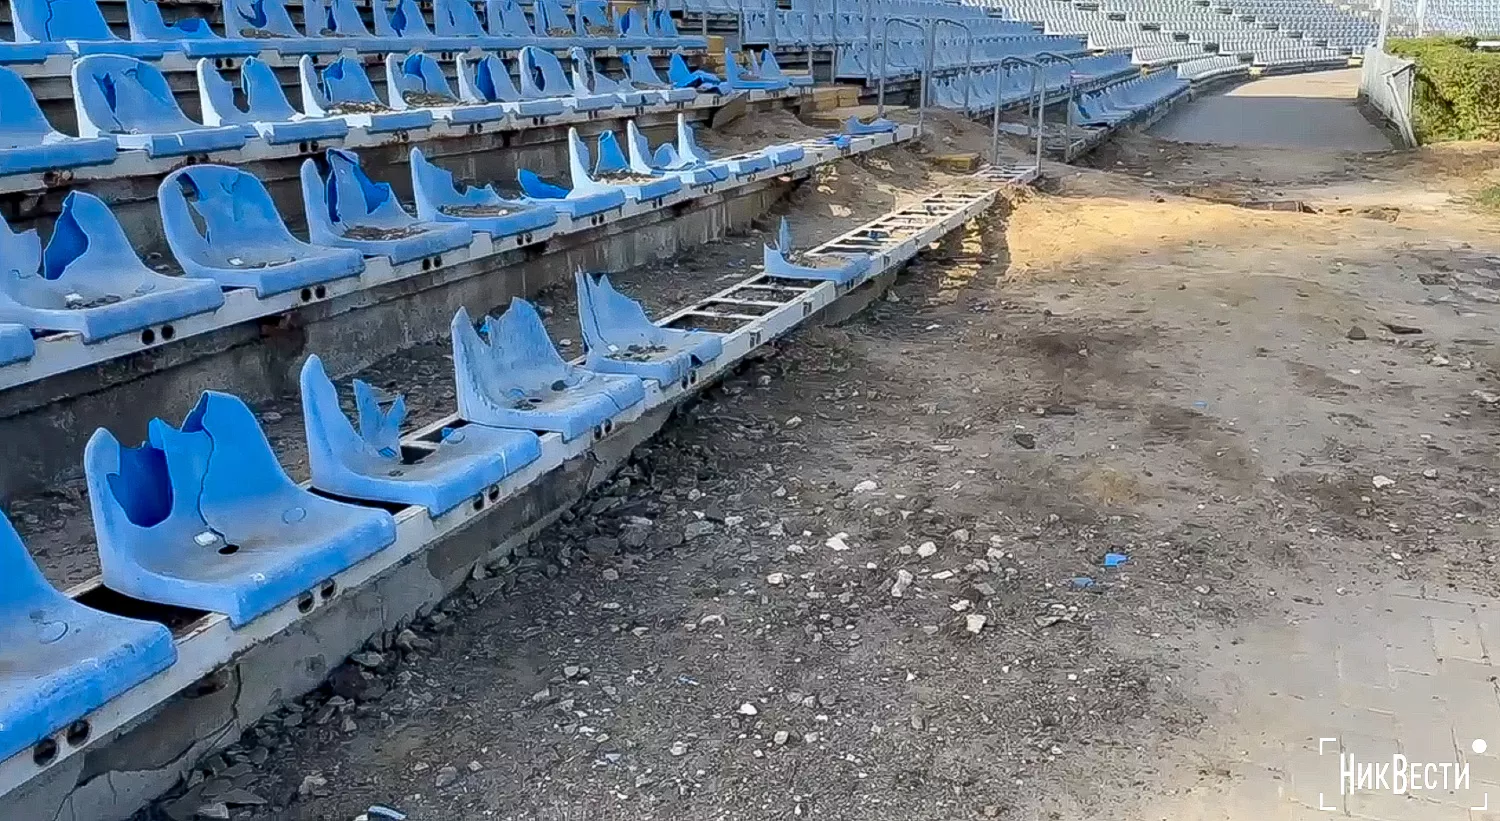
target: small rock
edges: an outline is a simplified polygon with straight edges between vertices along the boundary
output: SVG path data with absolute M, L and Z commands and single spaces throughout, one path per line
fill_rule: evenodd
M 1405 335 L 1420 334 L 1424 331 L 1419 327 L 1386 322 L 1380 323 L 1392 333 L 1398 335 Z
M 1443 367 L 1448 365 L 1450 361 L 1447 357 L 1435 354 L 1429 359 L 1429 363 L 1437 367 Z
M 1396 481 L 1384 475 L 1375 475 L 1372 479 L 1372 485 L 1377 489 L 1382 489 L 1395 485 Z
M 776 586 L 780 586 L 785 585 L 788 579 L 787 574 L 779 572 L 773 572 L 766 577 L 767 583 Z
M 682 757 L 688 752 L 688 748 L 686 744 L 680 741 L 677 741 L 672 744 L 669 750 L 670 755 L 674 757 Z
M 873 491 L 877 489 L 878 485 L 875 481 L 866 479 L 860 482 L 853 487 L 853 493 L 864 493 Z
M 791 416 L 784 423 L 784 427 L 789 430 L 799 427 L 804 422 L 800 416 Z
M 1480 390 L 1474 390 L 1470 394 L 1477 398 L 1482 402 L 1486 404 L 1500 404 L 1500 394 L 1496 394 L 1491 392 Z
M 1438 477 L 1438 471 L 1434 468 L 1429 468 L 1422 471 L 1422 476 L 1427 479 L 1434 479 Z
M 438 770 L 435 780 L 435 786 L 440 789 L 448 786 L 454 783 L 459 777 L 459 773 L 458 768 L 451 766 L 445 766 Z
M 478 761 L 472 760 L 467 765 L 467 769 L 472 773 L 480 772 L 483 768 L 481 764 Z
M 601 574 L 604 579 L 608 581 L 618 581 L 620 577 L 619 572 L 612 568 L 606 568 Z
M 913 574 L 904 569 L 897 570 L 897 581 L 891 586 L 890 594 L 892 597 L 901 598 L 914 580 Z
M 783 746 L 787 744 L 790 738 L 789 732 L 784 730 L 774 732 L 773 739 L 773 743 L 777 746 Z
M 394 642 L 397 647 L 408 652 L 426 651 L 432 649 L 434 645 L 430 640 L 418 636 L 415 632 L 408 628 L 400 631 L 395 638 Z
M 350 655 L 350 660 L 363 667 L 369 669 L 373 669 L 378 667 L 384 662 L 384 658 L 382 654 L 374 651 L 364 651 Z
M 298 795 L 305 798 L 321 794 L 328 783 L 327 779 L 318 773 L 314 773 L 305 776 L 298 786 Z
M 1013 440 L 1024 449 L 1034 449 L 1036 445 L 1036 439 L 1034 435 L 1028 432 L 1018 431 L 1012 434 Z
M 936 554 L 938 549 L 935 543 L 931 541 L 926 541 L 919 545 L 916 550 L 918 556 L 922 558 L 929 558 Z
M 848 533 L 840 532 L 835 534 L 825 541 L 826 546 L 835 551 L 846 551 L 850 549 L 850 545 L 847 543 Z
M 684 529 L 683 536 L 685 541 L 691 541 L 714 532 L 715 526 L 712 522 L 705 520 L 697 520 L 689 523 Z
M 989 617 L 981 613 L 971 613 L 964 617 L 964 629 L 977 636 L 984 627 L 990 621 Z
M 754 716 L 758 715 L 758 709 L 753 703 L 745 702 L 740 705 L 737 712 L 741 715 L 750 716 Z
M 1370 335 L 1365 333 L 1365 329 L 1355 325 L 1350 325 L 1348 333 L 1343 335 L 1356 341 L 1363 339 L 1369 339 Z
M 279 422 L 284 418 L 282 413 L 272 411 L 267 411 L 261 415 L 262 420 L 267 423 L 274 423 Z
M 576 665 L 564 665 L 563 672 L 565 678 L 570 679 L 576 678 L 581 673 L 581 668 Z
M 225 804 L 221 802 L 216 802 L 201 806 L 196 810 L 195 818 L 207 819 L 226 820 L 231 818 L 229 807 Z

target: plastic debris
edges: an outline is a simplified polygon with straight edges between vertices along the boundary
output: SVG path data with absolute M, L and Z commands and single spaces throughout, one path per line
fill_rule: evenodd
M 1086 589 L 1095 586 L 1095 580 L 1086 576 L 1080 576 L 1070 579 L 1071 586 L 1076 589 Z M 1106 558 L 1106 566 L 1113 566 L 1108 564 L 1108 558 Z M 1113 556 L 1118 554 L 1109 554 Z
M 1124 554 L 1111 552 L 1104 555 L 1103 566 L 1107 568 L 1117 567 L 1129 561 L 1129 557 Z

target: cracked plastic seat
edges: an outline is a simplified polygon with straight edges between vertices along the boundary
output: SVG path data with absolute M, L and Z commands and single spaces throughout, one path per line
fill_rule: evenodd
M 231 40 L 240 39 L 261 43 L 283 54 L 320 54 L 337 53 L 343 46 L 334 39 L 305 37 L 293 22 L 284 0 L 223 0 L 226 37 Z
M 753 66 L 749 69 L 744 69 L 739 66 L 736 55 L 733 51 L 725 49 L 725 76 L 723 85 L 732 90 L 781 90 L 790 87 L 790 82 L 785 78 L 768 78 L 759 75 Z
M 545 117 L 563 114 L 566 107 L 563 100 L 550 98 L 524 99 L 513 82 L 508 68 L 499 56 L 488 55 L 474 63 L 467 55 L 459 55 L 456 59 L 459 93 L 460 98 L 467 102 L 499 105 L 510 115 L 524 117 Z
M 597 143 L 599 156 L 591 174 L 588 170 L 590 160 L 589 151 L 575 128 L 569 128 L 569 161 L 574 190 L 586 193 L 615 189 L 623 192 L 628 199 L 638 201 L 652 200 L 672 194 L 681 189 L 681 180 L 674 176 L 667 176 L 650 170 L 642 172 L 631 168 L 612 131 L 600 132 Z
M 47 582 L 7 518 L 0 516 L 0 760 L 5 760 L 83 718 L 112 699 L 170 666 L 178 656 L 169 630 L 161 624 L 122 617 L 88 608 L 62 594 Z
M 241 109 L 237 104 L 235 90 L 208 60 L 200 60 L 196 67 L 203 118 L 207 125 L 240 125 L 248 137 L 257 137 L 272 145 L 296 144 L 315 141 L 341 139 L 348 134 L 349 124 L 341 117 L 310 118 L 295 110 L 287 99 L 280 83 L 271 67 L 259 59 L 252 57 L 245 60 L 240 69 L 240 89 L 246 102 L 246 109 Z
M 435 33 L 441 36 L 465 38 L 471 46 L 487 50 L 516 49 L 526 44 L 521 38 L 493 35 L 487 31 L 469 0 L 435 0 L 433 11 Z
M 537 35 L 563 41 L 567 47 L 580 46 L 591 49 L 608 47 L 612 45 L 613 27 L 590 34 L 585 34 L 581 22 L 576 20 L 558 0 L 533 0 L 532 11 L 535 31 Z
M 80 135 L 87 138 L 108 137 L 122 148 L 143 150 L 151 157 L 196 154 L 242 148 L 247 140 L 244 131 L 238 126 L 211 127 L 191 121 L 179 107 L 164 75 L 153 65 L 134 58 L 109 55 L 94 55 L 79 59 L 72 66 L 75 106 Z
M 675 52 L 669 57 L 668 77 L 669 82 L 676 88 L 689 88 L 706 93 L 720 93 L 723 82 L 716 74 L 703 70 L 691 70 L 680 52 Z
M 136 255 L 117 220 L 102 201 L 91 195 L 75 191 L 66 196 L 45 251 L 36 229 L 17 234 L 0 220 L 0 321 L 13 322 L 38 330 L 79 332 L 87 343 L 217 309 L 225 302 L 218 284 L 197 279 L 165 276 L 146 267 Z
M 399 202 L 389 184 L 373 182 L 364 172 L 355 153 L 338 149 L 329 149 L 325 152 L 330 174 L 324 180 L 312 159 L 306 160 L 301 168 L 301 182 L 310 238 L 314 244 L 340 248 L 351 248 L 369 256 L 385 256 L 398 265 L 470 245 L 472 233 L 466 225 L 421 222 L 408 214 Z
M 70 53 L 76 55 L 109 54 L 158 60 L 167 50 L 167 45 L 159 42 L 133 42 L 120 39 L 111 30 L 95 0 L 13 0 L 10 4 L 17 50 L 26 50 L 27 44 L 34 44 L 33 52 L 45 49 L 47 53 Z
M 630 7 L 623 14 L 616 16 L 615 23 L 616 31 L 622 47 L 662 48 L 671 48 L 679 45 L 677 38 L 652 33 L 647 14 L 639 7 Z
M 0 366 L 12 364 L 30 359 L 35 353 L 35 342 L 30 329 L 22 325 L 7 323 L 0 323 Z
M 473 231 L 486 233 L 495 238 L 509 237 L 547 227 L 557 222 L 556 210 L 549 207 L 503 198 L 489 185 L 483 187 L 459 186 L 452 173 L 429 162 L 420 148 L 413 148 L 409 162 L 418 219 L 431 223 L 456 223 L 464 225 Z
M 717 358 L 723 351 L 722 337 L 712 332 L 663 328 L 651 322 L 641 305 L 616 291 L 605 275 L 591 275 L 580 271 L 575 274 L 580 326 L 587 349 L 586 364 L 589 370 L 601 373 L 615 373 L 656 380 L 663 388 L 678 386 L 685 388 L 696 382 L 696 370 Z
M 784 218 L 780 221 L 776 246 L 763 246 L 763 268 L 767 276 L 794 279 L 817 280 L 829 281 L 843 285 L 861 277 L 871 268 L 872 260 L 868 254 L 822 254 L 798 257 L 792 250 L 792 239 L 788 222 Z
M 578 31 L 586 38 L 602 38 L 606 46 L 623 47 L 639 47 L 647 45 L 643 27 L 639 32 L 642 37 L 629 37 L 623 34 L 618 21 L 612 18 L 608 3 L 603 0 L 576 0 L 574 7 Z
M 178 429 L 157 418 L 150 423 L 147 442 L 127 449 L 106 429 L 96 431 L 85 449 L 85 471 L 99 548 L 103 581 L 108 587 L 141 599 L 226 614 L 234 627 L 239 628 L 395 542 L 394 518 L 383 510 L 340 503 L 303 490 L 286 476 L 248 406 L 232 395 L 206 391 Z
M 346 497 L 425 507 L 435 518 L 541 457 L 540 438 L 532 431 L 469 425 L 443 430 L 438 441 L 402 443 L 399 430 L 405 418 L 404 397 L 396 397 L 389 410 L 383 409 L 374 388 L 358 379 L 353 384 L 359 431 L 351 425 L 340 406 L 337 392 L 317 356 L 310 356 L 301 371 L 301 387 L 312 484 L 321 491 Z
M 678 88 L 661 78 L 650 61 L 649 55 L 642 51 L 621 53 L 620 58 L 626 69 L 628 83 L 635 89 L 656 92 L 662 102 L 690 102 L 696 98 L 698 92 L 691 88 Z
M 166 177 L 158 190 L 158 200 L 167 242 L 187 276 L 210 279 L 226 287 L 254 288 L 260 298 L 361 274 L 365 267 L 363 257 L 357 250 L 313 246 L 297 239 L 288 230 L 263 184 L 256 177 L 232 167 L 200 165 L 179 169 Z
M 706 150 L 697 145 L 694 130 L 683 115 L 679 114 L 677 120 L 678 154 L 687 161 L 727 166 L 733 175 L 743 175 L 794 163 L 805 157 L 805 147 L 795 144 L 771 145 L 756 151 L 747 152 L 716 159 Z
M 321 37 L 336 41 L 342 49 L 349 49 L 363 53 L 377 53 L 390 50 L 391 44 L 371 34 L 353 0 L 308 0 L 304 5 L 305 25 L 307 37 Z
M 451 324 L 459 411 L 464 419 L 481 425 L 558 432 L 566 441 L 590 434 L 603 435 L 613 429 L 614 418 L 644 401 L 644 386 L 637 377 L 601 374 L 566 363 L 557 352 L 532 304 L 517 298 L 499 318 L 487 317 L 478 331 L 462 307 Z
M 352 127 L 363 128 L 372 133 L 384 133 L 428 128 L 433 122 L 432 112 L 425 109 L 394 110 L 379 98 L 361 63 L 347 56 L 338 58 L 319 72 L 310 56 L 304 56 L 299 63 L 303 109 L 309 117 L 341 117 Z
M 254 41 L 228 40 L 213 32 L 207 20 L 200 17 L 186 17 L 172 23 L 166 23 L 156 0 L 126 0 L 128 23 L 132 41 L 159 42 L 190 57 L 199 58 L 246 56 L 258 54 L 262 46 Z
M 627 145 L 631 170 L 643 174 L 660 174 L 678 177 L 685 185 L 696 186 L 710 185 L 729 178 L 730 173 L 728 166 L 721 164 L 708 164 L 682 159 L 671 143 L 662 143 L 653 153 L 645 137 L 638 129 L 633 119 L 627 122 Z
M 567 48 L 573 44 L 574 33 L 570 30 L 563 36 L 546 36 L 539 19 L 535 30 L 524 9 L 514 0 L 486 0 L 486 15 L 491 35 L 509 38 L 518 41 L 524 45 L 545 49 Z
M 571 66 L 572 85 L 576 93 L 609 97 L 617 104 L 629 108 L 636 108 L 646 105 L 648 101 L 645 93 L 630 86 L 628 82 L 615 81 L 597 69 L 589 50 L 576 46 L 569 50 Z M 650 102 L 662 102 L 658 95 L 653 94 Z
M 470 124 L 502 121 L 508 116 L 504 105 L 461 100 L 449 84 L 436 60 L 426 54 L 418 52 L 403 57 L 395 54 L 387 55 L 385 62 L 388 92 L 393 109 L 402 110 L 422 108 L 431 111 L 434 117 L 456 124 Z
M 117 147 L 112 139 L 101 137 L 84 139 L 65 135 L 54 129 L 46 119 L 24 79 L 9 69 L 0 66 L 0 175 L 25 173 L 109 163 L 115 158 Z
M 398 0 L 393 8 L 388 8 L 385 0 L 374 0 L 372 7 L 373 22 L 375 36 L 388 39 L 384 51 L 391 52 L 414 49 L 437 51 L 463 51 L 478 47 L 477 43 L 464 37 L 438 36 L 428 27 L 420 6 L 415 0 Z M 389 40 L 396 40 L 396 44 L 392 45 Z
M 529 99 L 558 98 L 562 100 L 566 108 L 571 111 L 598 111 L 616 107 L 619 101 L 611 95 L 589 94 L 585 89 L 575 88 L 568 80 L 557 57 L 549 51 L 533 46 L 527 46 L 519 52 L 519 89 L 522 97 Z
M 844 132 L 854 136 L 888 133 L 895 131 L 896 123 L 889 119 L 878 117 L 872 118 L 870 122 L 863 122 L 856 116 L 852 116 L 844 123 Z
M 528 169 L 519 169 L 516 175 L 524 203 L 551 207 L 576 219 L 600 213 L 623 205 L 626 200 L 625 192 L 616 188 L 592 189 L 587 190 L 571 189 L 549 181 Z
M 792 87 L 800 88 L 813 86 L 813 77 L 806 75 L 786 75 L 782 71 L 772 49 L 767 48 L 761 52 L 759 68 L 759 73 L 762 78 L 769 81 L 784 81 Z
M 669 10 L 664 8 L 658 8 L 646 18 L 648 31 L 652 36 L 672 41 L 671 46 L 684 49 L 703 49 L 707 47 L 708 41 L 706 37 L 701 35 L 687 35 L 681 34 Z

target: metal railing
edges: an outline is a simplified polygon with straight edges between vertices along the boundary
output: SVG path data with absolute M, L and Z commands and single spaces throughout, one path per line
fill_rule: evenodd
M 925 60 L 926 67 L 929 75 L 933 67 L 937 28 L 941 24 L 951 25 L 960 29 L 964 32 L 966 45 L 964 63 L 965 67 L 964 106 L 963 110 L 968 114 L 972 82 L 974 37 L 971 27 L 964 23 L 950 18 L 930 18 L 927 40 L 928 38 Z
M 917 117 L 917 131 L 921 133 L 924 120 L 927 95 L 927 87 L 930 81 L 931 67 L 931 34 L 930 27 L 925 27 L 909 19 L 894 17 L 886 20 L 882 28 L 880 73 L 877 96 L 877 119 L 883 117 L 888 68 L 889 31 L 892 24 L 900 24 L 912 27 L 922 34 L 926 48 L 927 60 L 921 71 Z
M 1407 148 L 1417 146 L 1412 114 L 1412 100 L 1416 66 L 1414 62 L 1384 52 L 1380 47 L 1371 45 L 1364 53 L 1360 84 L 1360 95 L 1396 128 Z
M 1009 65 L 1026 65 L 1031 67 L 1032 85 L 1027 114 L 1031 114 L 1031 106 L 1035 106 L 1035 159 L 1036 169 L 1040 172 L 1043 148 L 1044 120 L 1046 97 L 1046 86 L 1044 68 L 1041 63 L 1020 56 L 1007 56 L 999 62 L 999 71 L 1004 72 Z M 998 165 L 998 158 L 1001 106 L 999 97 L 1001 88 L 1001 80 L 997 73 L 996 99 L 992 117 L 991 151 L 990 160 L 992 165 Z
M 1071 149 L 1076 117 L 1074 103 L 1076 99 L 1078 85 L 1075 79 L 1076 62 L 1071 58 L 1055 52 L 1047 51 L 1038 51 L 1031 56 L 1038 58 L 1046 57 L 1066 63 L 1069 69 L 1066 86 L 1067 96 L 1065 102 L 1066 109 L 1065 144 Z M 1043 85 L 1045 94 L 1045 81 Z

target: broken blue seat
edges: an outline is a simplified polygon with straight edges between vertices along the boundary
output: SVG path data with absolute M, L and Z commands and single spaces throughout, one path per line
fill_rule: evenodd
M 585 193 L 613 188 L 623 191 L 628 199 L 638 201 L 652 200 L 672 194 L 681 189 L 681 180 L 674 176 L 666 176 L 653 171 L 642 172 L 632 169 L 612 131 L 602 131 L 597 140 L 598 159 L 589 173 L 590 158 L 587 147 L 575 128 L 569 128 L 569 162 L 574 189 Z
M 781 90 L 790 87 L 790 82 L 785 77 L 775 78 L 761 77 L 753 65 L 748 69 L 741 68 L 738 63 L 736 53 L 726 48 L 725 53 L 725 77 L 722 85 L 733 91 L 756 90 Z
M 616 81 L 599 71 L 589 51 L 581 47 L 575 46 L 569 50 L 571 66 L 572 86 L 578 94 L 603 96 L 611 98 L 616 104 L 629 108 L 641 107 L 648 103 L 646 93 L 635 89 L 626 82 Z M 652 99 L 648 102 L 661 102 L 659 95 L 652 94 Z
M 550 207 L 503 198 L 489 184 L 483 187 L 459 186 L 452 173 L 429 162 L 420 148 L 413 148 L 409 160 L 417 217 L 425 223 L 461 223 L 473 231 L 486 233 L 493 238 L 509 237 L 540 229 L 557 223 L 557 211 Z
M 844 123 L 844 132 L 853 136 L 860 136 L 895 132 L 897 126 L 894 121 L 881 117 L 872 118 L 868 123 L 862 121 L 856 116 L 852 116 Z M 985 110 L 992 106 L 986 106 Z
M 686 161 L 703 163 L 711 165 L 720 164 L 727 166 L 734 175 L 743 175 L 777 167 L 788 166 L 805 158 L 805 148 L 797 144 L 779 144 L 767 146 L 757 151 L 746 152 L 715 159 L 712 154 L 697 144 L 694 130 L 681 113 L 677 118 L 677 152 Z
M 571 46 L 575 35 L 571 30 L 565 35 L 556 37 L 546 36 L 540 31 L 534 31 L 525 11 L 515 0 L 486 0 L 486 15 L 491 35 L 515 40 L 522 44 L 544 49 L 566 48 Z
M 611 17 L 609 5 L 605 0 L 576 0 L 574 7 L 579 34 L 588 39 L 602 38 L 606 45 L 618 47 L 643 47 L 648 44 L 643 26 L 639 30 L 640 37 L 628 36 L 623 33 L 618 21 Z
M 515 86 L 508 68 L 499 56 L 489 54 L 474 63 L 467 55 L 459 55 L 456 59 L 459 93 L 460 98 L 470 103 L 499 105 L 510 115 L 522 117 L 538 118 L 563 114 L 566 107 L 562 99 L 543 98 L 539 99 L 524 99 Z
M 349 124 L 341 117 L 309 118 L 294 109 L 286 97 L 279 80 L 270 66 L 256 57 L 245 59 L 240 69 L 240 89 L 247 106 L 242 111 L 237 102 L 235 89 L 207 59 L 200 60 L 196 67 L 202 115 L 206 125 L 239 125 L 249 137 L 257 137 L 272 145 L 296 144 L 324 140 L 342 139 L 349 132 Z
M 630 168 L 634 171 L 644 174 L 660 174 L 674 176 L 690 187 L 708 185 L 730 178 L 730 170 L 725 164 L 709 164 L 684 160 L 678 153 L 672 143 L 662 143 L 653 153 L 644 135 L 638 129 L 634 120 L 628 120 L 627 125 L 627 144 Z
M 0 366 L 12 364 L 31 359 L 35 353 L 35 341 L 30 329 L 22 325 L 7 323 L 0 323 Z
M 623 47 L 656 48 L 671 48 L 679 45 L 676 37 L 655 35 L 651 33 L 647 14 L 639 7 L 633 6 L 617 17 L 615 23 L 617 35 L 620 41 L 619 45 Z
M 654 37 L 672 41 L 671 45 L 683 49 L 703 49 L 707 47 L 708 39 L 703 35 L 685 35 L 681 34 L 669 10 L 665 8 L 658 8 L 647 17 L 647 31 Z
M 165 22 L 156 0 L 125 0 L 131 41 L 161 42 L 191 58 L 241 57 L 258 54 L 264 46 L 249 40 L 228 40 L 213 32 L 207 20 L 200 17 L 186 17 L 169 24 Z
M 611 95 L 589 94 L 586 89 L 574 87 L 567 78 L 557 57 L 549 51 L 533 46 L 527 46 L 519 52 L 519 89 L 523 98 L 530 99 L 561 98 L 568 111 L 597 111 L 617 107 L 619 101 Z
M 304 4 L 305 28 L 308 37 L 320 37 L 336 41 L 341 48 L 363 53 L 376 53 L 389 51 L 392 45 L 389 41 L 371 34 L 353 0 L 307 0 Z
M 242 148 L 247 136 L 239 126 L 207 126 L 190 120 L 179 106 L 165 77 L 157 67 L 134 58 L 111 55 L 94 55 L 78 59 L 72 67 L 75 107 L 80 135 L 86 138 L 109 137 L 121 148 L 144 150 L 149 157 L 178 156 Z
M 365 173 L 355 153 L 338 149 L 328 149 L 325 156 L 330 171 L 325 181 L 313 159 L 305 160 L 301 170 L 301 183 L 310 239 L 316 245 L 354 249 L 367 256 L 385 256 L 397 265 L 469 246 L 473 234 L 466 225 L 421 222 L 406 212 L 389 184 L 373 182 Z
M 690 88 L 699 92 L 716 94 L 720 93 L 723 82 L 716 74 L 703 70 L 690 70 L 681 52 L 675 52 L 669 57 L 668 79 L 674 88 Z
M 771 48 L 762 50 L 759 67 L 759 75 L 764 79 L 770 81 L 785 81 L 792 87 L 796 88 L 809 87 L 813 85 L 813 78 L 809 75 L 786 75 L 782 71 Z
M 344 47 L 336 40 L 321 37 L 313 38 L 306 37 L 297 29 L 283 0 L 223 0 L 225 33 L 228 39 L 242 39 L 288 55 L 337 53 Z
M 586 367 L 593 372 L 623 374 L 656 381 L 663 390 L 675 386 L 686 388 L 696 381 L 696 370 L 717 358 L 723 351 L 722 336 L 711 332 L 665 328 L 652 323 L 640 304 L 615 290 L 606 275 L 593 275 L 579 271 L 575 276 L 581 332 L 587 348 Z
M 251 410 L 235 396 L 208 390 L 178 429 L 158 418 L 149 423 L 147 441 L 134 448 L 125 447 L 106 428 L 97 430 L 86 446 L 84 468 L 96 532 L 103 582 L 111 589 L 139 599 L 225 614 L 235 629 L 314 588 L 395 542 L 395 520 L 384 510 L 336 502 L 298 486 L 285 473 Z
M 346 56 L 340 57 L 319 71 L 309 56 L 303 56 L 299 63 L 303 109 L 308 116 L 317 118 L 340 117 L 353 127 L 362 128 L 371 133 L 385 133 L 426 128 L 433 124 L 433 113 L 424 109 L 394 110 L 379 99 L 361 62 Z
M 110 163 L 118 152 L 114 140 L 105 137 L 77 138 L 60 133 L 47 121 L 24 79 L 10 69 L 0 67 L 0 175 L 19 174 Z
M 120 39 L 111 30 L 95 0 L 12 0 L 10 4 L 17 52 L 45 48 L 51 53 L 70 53 L 75 55 L 108 54 L 159 60 L 168 49 L 167 44 L 156 42 L 134 42 Z M 37 44 L 36 48 L 28 49 L 27 44 Z
M 800 255 L 793 251 L 791 234 L 787 221 L 783 218 L 780 222 L 776 246 L 763 246 L 763 269 L 767 276 L 780 278 L 829 281 L 842 286 L 865 275 L 871 269 L 872 259 L 868 254 L 832 254 Z
M 264 185 L 248 172 L 217 165 L 196 165 L 174 171 L 163 180 L 157 195 L 167 243 L 187 276 L 210 279 L 225 287 L 254 288 L 259 299 L 360 274 L 365 269 L 363 256 L 356 250 L 313 246 L 292 236 Z
M 375 36 L 388 39 L 386 51 L 393 52 L 413 49 L 434 51 L 459 52 L 479 47 L 477 43 L 462 36 L 439 36 L 434 34 L 427 24 L 417 0 L 398 0 L 393 9 L 387 7 L 386 0 L 373 0 L 372 9 Z
M 640 90 L 657 92 L 664 102 L 690 102 L 697 97 L 697 90 L 690 88 L 679 88 L 661 78 L 655 69 L 648 54 L 643 51 L 621 53 L 620 57 L 626 69 L 627 80 L 631 87 Z
M 403 56 L 394 54 L 387 55 L 385 62 L 387 90 L 392 106 L 395 110 L 424 109 L 431 111 L 434 117 L 459 125 L 500 122 L 507 118 L 507 109 L 501 104 L 470 102 L 462 100 L 454 93 L 437 61 L 427 54 L 419 52 Z
M 518 170 L 517 177 L 523 203 L 551 207 L 575 220 L 604 212 L 622 206 L 626 200 L 625 191 L 614 187 L 567 188 L 549 181 L 532 171 L 524 168 Z
M 466 310 L 460 308 L 451 323 L 459 416 L 472 423 L 505 428 L 558 432 L 565 441 L 590 434 L 603 435 L 613 429 L 613 419 L 644 401 L 644 384 L 637 377 L 601 374 L 569 364 L 557 353 L 537 312 L 530 303 L 515 297 L 501 317 L 486 317 L 480 330 L 472 323 Z
M 492 35 L 486 30 L 470 0 L 435 0 L 433 11 L 435 33 L 440 36 L 465 38 L 471 47 L 487 50 L 516 49 L 526 44 L 521 38 Z
M 535 432 L 471 425 L 443 429 L 436 440 L 401 442 L 401 427 L 406 417 L 404 396 L 397 396 L 386 411 L 373 387 L 359 379 L 352 382 L 359 430 L 352 426 L 340 406 L 338 393 L 316 354 L 308 358 L 301 371 L 301 392 L 312 486 L 321 492 L 349 498 L 425 507 L 436 518 L 541 457 L 541 441 Z
M 47 582 L 8 519 L 0 515 L 0 760 L 8 759 L 86 716 L 116 697 L 172 665 L 178 655 L 169 630 L 162 624 L 123 617 L 89 608 L 62 594 Z
M 215 310 L 225 303 L 219 284 L 198 279 L 165 276 L 148 269 L 136 254 L 117 220 L 102 200 L 76 190 L 66 197 L 45 250 L 35 229 L 16 234 L 0 219 L 0 321 L 20 323 L 34 330 L 79 332 L 87 343 Z
M 533 23 L 536 34 L 540 36 L 565 41 L 567 46 L 581 46 L 587 48 L 603 48 L 613 45 L 612 41 L 613 29 L 591 35 L 585 35 L 580 24 L 569 13 L 558 0 L 533 0 L 532 7 Z

